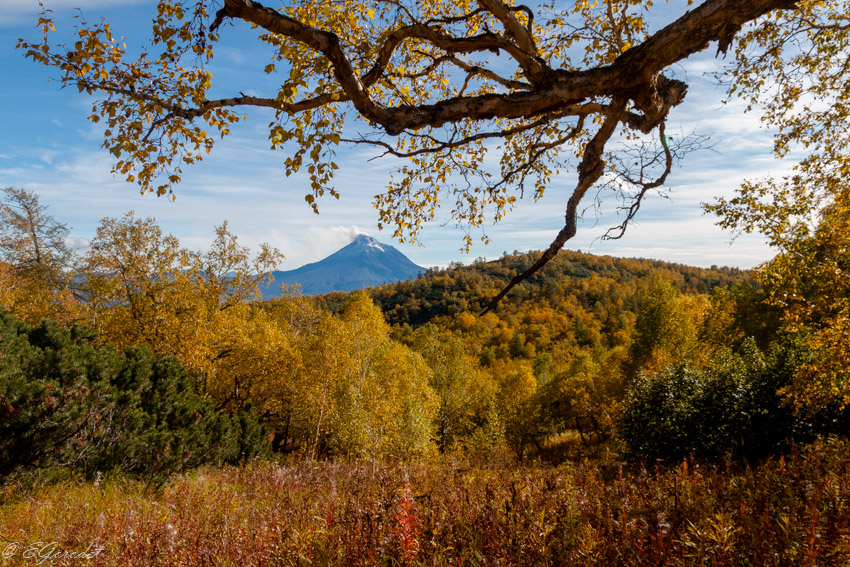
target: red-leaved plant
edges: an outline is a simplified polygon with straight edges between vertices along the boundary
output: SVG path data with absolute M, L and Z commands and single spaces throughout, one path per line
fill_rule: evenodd
M 394 517 L 395 522 L 391 531 L 397 542 L 402 565 L 411 565 L 419 550 L 420 522 L 415 509 L 416 504 L 412 496 L 409 484 L 405 483 L 402 488 L 400 497 Z

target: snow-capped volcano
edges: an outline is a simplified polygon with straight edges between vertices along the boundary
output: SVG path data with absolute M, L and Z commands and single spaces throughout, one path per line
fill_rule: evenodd
M 416 265 L 394 247 L 380 242 L 371 236 L 359 233 L 351 243 L 322 260 L 306 265 L 294 270 L 273 272 L 274 281 L 264 290 L 263 298 L 267 299 L 279 296 L 281 283 L 300 284 L 302 293 L 309 295 L 328 293 L 332 291 L 351 291 L 362 288 L 414 278 L 425 272 L 425 268 Z

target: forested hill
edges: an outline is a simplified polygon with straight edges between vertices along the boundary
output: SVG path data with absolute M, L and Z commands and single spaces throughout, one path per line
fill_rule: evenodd
M 670 282 L 672 291 L 681 295 L 685 312 L 679 318 L 697 321 L 709 308 L 708 296 L 716 288 L 734 288 L 738 283 L 751 283 L 749 272 L 733 268 L 706 269 L 645 259 L 626 259 L 564 251 L 539 272 L 515 288 L 494 311 L 484 316 L 478 315 L 490 299 L 514 276 L 531 266 L 542 252 L 506 254 L 495 262 L 479 260 L 469 265 L 453 265 L 446 269 L 430 270 L 421 278 L 367 289 L 401 340 L 408 342 L 419 327 L 431 322 L 444 333 L 463 339 L 471 354 L 477 354 L 485 366 L 493 359 L 534 361 L 544 352 L 564 361 L 583 349 L 612 349 L 630 344 L 641 302 L 656 281 Z M 331 311 L 339 312 L 347 297 L 345 293 L 332 293 L 319 298 Z
M 570 312 L 577 306 L 593 308 L 601 304 L 616 303 L 623 309 L 623 301 L 632 302 L 634 307 L 649 284 L 657 278 L 668 280 L 682 293 L 709 293 L 716 287 L 731 287 L 738 283 L 752 283 L 748 271 L 725 267 L 706 269 L 654 260 L 618 258 L 564 250 L 539 272 L 515 288 L 501 303 L 496 311 L 501 315 L 544 308 Z M 493 261 L 476 260 L 472 265 L 453 264 L 445 269 L 431 269 L 421 278 L 368 289 L 369 293 L 380 306 L 390 324 L 417 327 L 442 316 L 459 314 L 464 312 L 479 313 L 491 298 L 515 276 L 530 267 L 541 256 L 540 250 L 522 254 L 516 251 Z M 348 294 L 332 293 L 322 297 L 332 311 L 338 311 Z

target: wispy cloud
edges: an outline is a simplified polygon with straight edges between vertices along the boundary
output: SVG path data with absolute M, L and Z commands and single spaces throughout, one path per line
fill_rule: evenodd
M 185 246 L 202 249 L 213 239 L 213 227 L 226 220 L 241 242 L 254 248 L 263 241 L 279 248 L 287 257 L 282 269 L 292 269 L 304 263 L 316 261 L 349 243 L 361 231 L 393 244 L 420 266 L 446 265 L 453 260 L 498 257 L 504 251 L 545 248 L 563 224 L 564 206 L 575 185 L 575 172 L 553 179 L 540 202 L 524 199 L 499 225 L 483 227 L 492 240 L 488 246 L 477 243 L 483 229 L 475 228 L 471 234 L 476 243 L 468 257 L 459 252 L 464 234 L 448 221 L 450 205 L 437 212 L 437 221 L 425 227 L 420 236 L 423 247 L 393 243 L 388 230 L 379 231 L 372 198 L 386 187 L 390 171 L 405 161 L 387 157 L 372 159 L 381 152 L 368 147 L 339 147 L 335 161 L 340 165 L 334 185 L 341 195 L 339 200 L 326 196 L 319 200 L 320 215 L 314 215 L 303 198 L 311 189 L 304 175 L 285 176 L 283 162 L 291 149 L 270 151 L 267 125 L 274 115 L 263 111 L 252 112 L 201 164 L 186 168 L 175 200 L 139 196 L 137 188 L 111 175 L 112 159 L 100 146 L 103 124 L 87 124 L 82 118 L 90 112 L 92 98 L 58 91 L 56 84 L 46 85 L 41 67 L 20 63 L 18 53 L 4 53 L 2 63 L 15 71 L 7 88 L 0 87 L 3 107 L 16 110 L 4 116 L 18 125 L 0 130 L 0 187 L 14 185 L 38 192 L 57 219 L 72 226 L 79 243 L 91 237 L 100 219 L 133 210 L 140 216 L 155 216 L 165 231 L 178 235 Z M 731 194 L 743 179 L 783 174 L 790 165 L 771 158 L 772 136 L 759 122 L 757 113 L 745 114 L 741 101 L 723 102 L 727 95 L 710 74 L 723 64 L 708 50 L 672 70 L 691 85 L 685 103 L 671 112 L 667 133 L 696 131 L 713 135 L 714 150 L 692 154 L 670 175 L 671 198 L 648 197 L 635 222 L 622 241 L 598 241 L 607 228 L 619 223 L 615 200 L 607 199 L 599 211 L 591 207 L 584 216 L 578 236 L 567 246 L 595 253 L 649 257 L 707 265 L 725 263 L 749 268 L 769 257 L 770 251 L 756 239 L 740 239 L 730 248 L 731 235 L 723 232 L 700 209 L 700 202 Z M 270 50 L 256 42 L 256 32 L 240 25 L 227 29 L 210 69 L 216 77 L 215 94 L 230 95 L 241 91 L 273 96 L 280 84 L 280 76 L 261 73 Z M 122 21 L 121 34 L 128 34 L 128 44 L 138 45 L 150 35 L 149 18 L 138 16 L 155 5 L 151 0 L 43 0 L 67 28 L 75 7 L 82 7 L 90 18 L 106 12 Z M 13 44 L 16 36 L 32 33 L 39 8 L 37 0 L 0 0 L 0 34 Z M 498 153 L 488 152 L 485 163 L 498 168 Z M 365 124 L 353 119 L 346 127 L 346 135 Z M 263 61 L 255 74 L 246 68 L 245 62 Z M 654 28 L 666 22 L 663 18 L 652 23 Z M 668 6 L 668 16 L 681 10 Z

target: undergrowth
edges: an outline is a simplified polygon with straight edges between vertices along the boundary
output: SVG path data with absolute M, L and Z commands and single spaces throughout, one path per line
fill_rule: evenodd
M 221 565 L 459 566 L 464 565 L 799 566 L 850 565 L 850 443 L 828 439 L 750 467 L 732 463 L 709 467 L 690 461 L 658 469 L 625 468 L 598 461 L 549 467 L 459 468 L 455 466 L 382 464 L 302 463 L 282 466 L 258 460 L 241 467 L 211 468 L 175 477 L 156 492 L 137 482 L 119 478 L 87 482 L 65 482 L 34 489 L 6 486 L 0 511 L 1 565 L 35 565 L 38 557 L 24 558 L 24 550 L 54 550 L 50 565 L 182 566 Z M 103 547 L 85 560 L 68 554 Z

